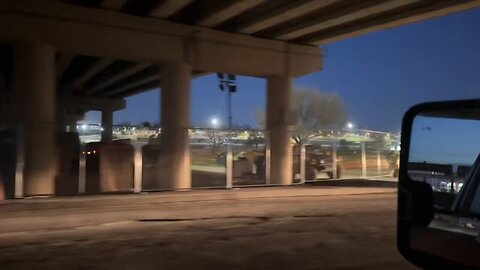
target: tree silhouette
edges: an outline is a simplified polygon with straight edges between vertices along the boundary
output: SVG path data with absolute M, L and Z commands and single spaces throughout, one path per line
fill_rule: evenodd
M 347 112 L 346 107 L 341 98 L 336 94 L 320 92 L 314 89 L 296 89 L 293 94 L 292 108 L 293 110 L 293 118 L 295 121 L 294 131 L 292 136 L 296 143 L 303 144 L 319 134 L 322 129 L 340 129 L 344 127 L 347 120 Z M 257 119 L 260 126 L 265 127 L 266 120 L 264 110 L 257 110 Z
M 142 126 L 147 128 L 151 128 L 152 126 L 152 124 L 148 121 L 144 121 L 146 122 L 142 122 L 141 125 Z

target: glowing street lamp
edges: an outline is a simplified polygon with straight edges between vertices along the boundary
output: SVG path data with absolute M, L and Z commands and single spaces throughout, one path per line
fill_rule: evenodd
M 210 120 L 210 121 L 213 128 L 212 136 L 213 138 L 213 146 L 212 150 L 213 152 L 216 147 L 216 142 L 217 142 L 215 134 L 215 130 L 218 126 L 219 124 L 219 120 L 215 117 Z
M 216 118 L 212 118 L 211 120 L 211 124 L 213 128 L 217 128 L 219 124 L 219 120 Z
M 352 130 L 354 126 L 353 123 L 349 122 L 347 124 L 347 128 L 350 130 Z

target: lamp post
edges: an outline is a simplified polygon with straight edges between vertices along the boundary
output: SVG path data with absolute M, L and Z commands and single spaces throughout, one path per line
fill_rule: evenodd
M 236 83 L 235 85 L 236 76 L 232 74 L 217 73 L 219 80 L 219 87 L 221 91 L 227 90 L 227 101 L 228 121 L 228 125 L 229 133 L 227 133 L 227 148 L 226 161 L 225 159 L 226 165 L 226 188 L 230 190 L 233 186 L 233 155 L 230 143 L 230 138 L 231 134 L 230 134 L 232 127 L 232 100 L 231 102 L 232 93 L 235 93 L 237 90 Z
M 212 120 L 210 121 L 213 129 L 212 133 L 213 141 L 213 150 L 215 149 L 216 145 L 216 138 L 215 131 L 216 129 L 219 125 L 219 121 L 218 119 L 214 117 L 214 118 L 210 119 Z
M 237 89 L 235 82 L 236 80 L 236 76 L 232 74 L 217 73 L 217 75 L 219 79 L 219 87 L 221 91 L 227 90 L 227 98 L 228 124 L 228 128 L 232 130 L 232 104 L 231 99 L 232 93 L 236 93 Z

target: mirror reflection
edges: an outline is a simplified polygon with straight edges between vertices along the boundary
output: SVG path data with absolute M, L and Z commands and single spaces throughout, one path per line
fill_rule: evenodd
M 480 230 L 480 191 L 479 187 L 480 177 L 479 169 L 480 165 L 480 113 L 471 111 L 450 113 L 444 110 L 444 112 L 424 113 L 417 116 L 413 121 L 409 155 L 408 172 L 410 179 L 426 183 L 431 186 L 433 193 L 433 206 L 435 211 L 434 220 L 430 223 L 429 227 L 478 237 Z
M 478 235 L 477 217 L 480 213 L 480 191 L 477 191 L 480 178 L 474 173 L 480 153 L 480 121 L 471 117 L 455 115 L 427 113 L 415 118 L 412 129 L 408 171 L 409 177 L 413 180 L 428 183 L 432 188 L 434 196 L 434 208 L 436 212 L 434 225 L 441 226 L 438 221 L 445 221 L 449 224 L 454 223 L 456 227 L 464 228 L 463 232 Z
M 415 249 L 460 263 L 480 268 L 479 262 L 475 259 L 480 249 L 480 128 L 480 111 L 476 110 L 462 111 L 456 110 L 454 111 L 444 111 L 428 112 L 417 115 L 413 122 L 411 131 L 409 155 L 407 169 L 408 175 L 411 180 L 421 182 L 429 185 L 433 194 L 433 201 L 434 217 L 427 227 L 416 227 L 411 231 L 410 244 Z

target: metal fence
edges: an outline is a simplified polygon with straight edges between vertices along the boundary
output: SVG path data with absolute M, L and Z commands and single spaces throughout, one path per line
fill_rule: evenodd
M 62 170 L 61 174 L 56 180 L 56 194 L 68 194 L 108 192 L 132 192 L 168 190 L 162 183 L 169 182 L 162 173 L 169 162 L 163 162 L 171 155 L 164 148 L 160 140 L 161 130 L 124 129 L 113 134 L 116 140 L 111 145 L 99 143 L 100 135 L 90 134 L 80 137 L 81 142 L 79 147 L 79 137 L 72 133 L 65 133 L 64 145 L 58 145 L 61 155 L 59 160 Z M 299 184 L 306 182 L 333 179 L 383 177 L 392 176 L 398 159 L 398 135 L 385 133 L 375 133 L 371 131 L 321 131 L 307 143 L 297 144 L 292 139 L 292 183 Z M 226 188 L 270 185 L 270 162 L 271 158 L 268 131 L 259 130 L 189 129 L 189 157 L 191 172 L 191 188 Z M 12 196 L 22 198 L 22 174 L 23 168 L 21 143 L 10 150 L 17 155 L 12 174 Z
M 332 179 L 387 177 L 393 176 L 399 151 L 398 147 L 399 143 L 392 134 L 382 133 L 372 135 L 373 131 L 357 132 L 334 131 L 335 136 L 326 136 L 324 131 L 307 143 L 301 145 L 291 142 L 293 167 L 292 178 L 292 183 L 299 183 Z M 268 132 L 263 130 L 232 130 L 210 129 L 189 129 L 190 143 L 190 155 L 192 188 L 225 188 L 268 185 L 270 183 L 269 174 L 270 154 Z M 159 181 L 148 176 L 148 166 L 158 166 L 144 161 L 141 183 L 148 179 Z M 142 138 L 134 144 L 138 145 L 150 140 Z M 153 190 L 144 184 L 141 190 Z M 143 152 L 150 147 L 148 143 L 143 148 Z M 141 155 L 145 158 L 145 152 Z

